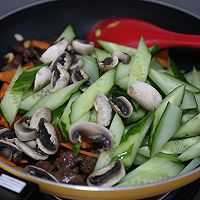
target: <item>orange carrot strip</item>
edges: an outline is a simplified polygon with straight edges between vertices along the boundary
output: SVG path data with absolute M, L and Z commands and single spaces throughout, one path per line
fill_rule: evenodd
M 39 49 L 45 50 L 49 48 L 50 46 L 50 44 L 48 42 L 36 40 L 32 40 L 30 45 L 34 47 L 41 48 Z
M 4 117 L 1 117 L 0 121 L 0 125 L 5 127 L 8 128 L 9 127 L 8 123 Z
M 60 133 L 60 130 L 58 126 L 56 126 L 55 129 L 58 139 L 60 143 L 64 142 Z
M 80 144 L 80 147 L 84 149 L 93 147 L 94 146 L 86 142 L 82 141 Z
M 19 166 L 14 166 L 15 169 L 22 171 L 26 170 L 25 169 Z
M 0 81 L 1 81 L 5 82 L 10 83 L 12 79 L 15 74 L 16 70 L 12 70 L 10 71 L 0 72 Z
M 79 150 L 79 153 L 82 154 L 92 157 L 98 158 L 97 157 L 99 156 L 97 154 L 83 150 Z M 61 143 L 59 144 L 63 147 L 65 147 L 72 150 L 72 147 L 70 143 Z
M 4 98 L 3 97 L 5 94 L 8 88 L 9 84 L 5 82 L 4 82 L 0 91 L 0 98 Z
M 18 163 L 24 164 L 28 163 L 28 161 L 24 159 L 20 160 Z
M 35 66 L 34 65 L 32 62 L 30 62 L 26 63 L 25 66 L 24 64 L 22 68 L 24 69 L 22 70 L 26 70 L 31 68 Z
M 165 50 L 161 50 L 156 56 L 156 57 L 162 65 L 166 68 L 168 67 L 168 62 L 169 54 L 169 50 L 167 49 L 163 49 Z
M 1 161 L 6 164 L 10 166 L 15 167 L 16 165 L 15 164 L 4 157 L 2 156 L 0 156 L 0 161 Z

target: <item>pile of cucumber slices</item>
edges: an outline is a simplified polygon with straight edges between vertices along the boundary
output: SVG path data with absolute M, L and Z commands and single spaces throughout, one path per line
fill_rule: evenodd
M 150 183 L 166 179 L 191 171 L 200 165 L 200 77 L 196 67 L 190 72 L 181 71 L 170 58 L 168 62 L 168 68 L 163 67 L 156 57 L 159 50 L 159 46 L 147 47 L 142 37 L 137 49 L 104 41 L 97 41 L 102 48 L 95 48 L 92 42 L 88 42 L 76 39 L 73 28 L 69 24 L 53 45 L 40 57 L 43 64 L 24 71 L 19 66 L 9 88 L 1 102 L 1 111 L 11 126 L 18 113 L 30 118 L 39 108 L 48 108 L 53 112 L 51 124 L 60 128 L 63 139 L 67 142 L 71 142 L 74 147 L 74 151 L 79 148 L 78 144 L 85 135 L 79 132 L 78 139 L 76 134 L 72 135 L 73 126 L 88 124 L 98 124 L 98 126 L 103 127 L 111 133 L 111 142 L 107 141 L 105 133 L 105 146 L 101 143 L 100 148 L 98 142 L 98 137 L 94 142 L 100 150 L 94 174 L 116 161 L 120 161 L 126 172 L 117 181 L 105 186 L 130 186 Z M 36 83 L 42 76 L 37 75 L 44 70 L 46 79 Z M 102 186 L 98 182 L 95 186 Z M 93 137 L 87 136 L 90 140 Z M 102 101 L 97 100 L 102 97 Z M 65 68 L 64 72 L 61 67 Z

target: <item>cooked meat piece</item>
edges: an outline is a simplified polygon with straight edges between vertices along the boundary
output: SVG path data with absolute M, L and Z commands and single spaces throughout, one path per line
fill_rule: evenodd
M 57 179 L 59 181 L 63 183 L 71 184 L 80 185 L 86 185 L 86 180 L 84 180 L 84 178 L 79 174 L 77 174 L 77 171 L 69 168 L 67 168 L 63 167 L 59 169 L 54 175 Z
M 91 174 L 93 171 L 96 164 L 97 160 L 98 159 L 94 158 L 80 154 L 77 158 L 77 162 L 79 166 L 81 171 L 87 175 Z
M 52 172 L 53 171 L 55 167 L 54 163 L 52 163 L 48 161 L 38 161 L 35 165 L 35 166 L 43 169 L 48 172 Z
M 71 168 L 75 167 L 76 163 L 76 159 L 77 159 L 73 152 L 70 150 L 62 149 L 64 150 L 60 150 L 59 155 L 55 162 L 55 164 L 58 169 L 62 167 Z

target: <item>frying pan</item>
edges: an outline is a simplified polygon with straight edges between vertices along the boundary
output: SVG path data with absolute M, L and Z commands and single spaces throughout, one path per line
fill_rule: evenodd
M 133 17 L 149 21 L 157 25 L 172 31 L 185 33 L 200 34 L 200 19 L 182 11 L 177 10 L 173 8 L 157 4 L 150 2 L 134 0 L 101 0 L 97 1 L 87 0 L 69 0 L 67 1 L 62 0 L 58 1 L 53 1 L 32 6 L 25 8 L 6 16 L 0 20 L 0 54 L 2 58 L 5 53 L 9 51 L 9 47 L 15 43 L 13 35 L 16 33 L 20 33 L 27 39 L 46 39 L 52 36 L 58 35 L 64 28 L 69 23 L 74 25 L 78 38 L 83 38 L 87 33 L 93 24 L 102 19 L 113 17 Z M 155 183 L 137 186 L 118 188 L 96 188 L 55 183 L 28 175 L 14 169 L 0 162 L 0 167 L 17 176 L 30 181 L 37 183 L 42 191 L 50 194 L 71 199 L 93 200 L 98 199 L 128 199 L 139 199 L 148 197 L 171 191 L 187 184 L 199 178 L 200 178 L 200 167 L 186 174 Z M 200 50 L 177 48 L 175 49 L 170 49 L 170 55 L 180 67 L 189 70 L 194 65 L 199 69 L 200 61 Z M 0 59 L 0 67 L 2 64 L 2 59 Z

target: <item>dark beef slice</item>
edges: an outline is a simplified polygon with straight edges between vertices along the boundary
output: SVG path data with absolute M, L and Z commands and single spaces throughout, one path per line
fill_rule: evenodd
M 37 167 L 41 168 L 50 173 L 54 170 L 55 166 L 54 163 L 52 163 L 48 161 L 39 161 L 34 165 Z

